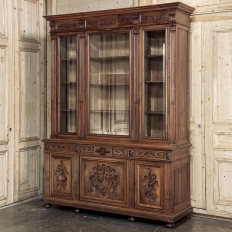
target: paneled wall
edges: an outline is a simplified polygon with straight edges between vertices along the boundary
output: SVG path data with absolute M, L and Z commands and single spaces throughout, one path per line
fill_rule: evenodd
M 45 64 L 44 60 L 45 56 L 45 22 L 42 17 L 45 13 L 44 4 L 44 0 L 0 0 L 0 101 L 0 174 L 1 178 L 0 193 L 0 206 L 9 204 L 42 194 L 43 190 L 43 156 L 41 139 L 45 137 L 44 130 L 44 78 Z
M 196 8 L 191 20 L 191 51 L 190 55 L 191 61 L 191 84 L 190 133 L 192 146 L 191 149 L 191 195 L 194 212 L 199 213 L 225 217 L 231 217 L 232 209 L 232 188 L 230 183 L 232 178 L 232 114 L 231 106 L 232 104 L 232 63 L 232 0 L 182 0 L 182 2 Z M 157 4 L 171 2 L 176 2 L 176 0 L 167 1 L 165 0 L 148 0 L 98 1 L 66 0 L 53 0 L 48 9 L 48 13 L 57 14 L 117 8 L 142 5 Z

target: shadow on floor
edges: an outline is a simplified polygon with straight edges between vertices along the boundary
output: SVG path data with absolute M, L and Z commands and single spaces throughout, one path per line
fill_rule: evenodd
M 74 213 L 72 208 L 66 207 L 53 206 L 49 209 L 44 208 L 40 198 L 38 198 L 24 202 L 0 209 L 0 231 L 3 232 L 67 232 L 71 231 L 82 232 L 169 232 L 232 232 L 232 222 L 228 222 L 192 216 L 190 219 L 183 219 L 177 222 L 173 228 L 169 229 L 165 227 L 163 222 L 138 218 L 136 218 L 136 222 L 128 222 L 128 217 L 120 215 L 99 212 L 95 211 L 83 210 L 79 213 Z

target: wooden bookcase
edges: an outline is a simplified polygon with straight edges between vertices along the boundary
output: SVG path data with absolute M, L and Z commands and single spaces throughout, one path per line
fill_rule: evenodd
M 48 16 L 44 17 L 50 22 L 52 50 L 52 129 L 51 138 L 43 140 L 45 144 L 45 171 L 44 178 L 45 184 L 43 200 L 47 208 L 52 204 L 64 205 L 74 207 L 76 211 L 81 208 L 110 212 L 128 215 L 132 221 L 136 217 L 143 217 L 167 222 L 167 227 L 172 227 L 175 221 L 189 215 L 192 211 L 190 203 L 190 167 L 189 116 L 189 38 L 190 16 L 194 9 L 181 3 L 164 4 L 104 11 Z

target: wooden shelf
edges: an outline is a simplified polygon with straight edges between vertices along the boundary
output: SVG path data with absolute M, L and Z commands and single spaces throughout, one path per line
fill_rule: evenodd
M 165 113 L 165 111 L 145 111 L 145 114 L 150 115 L 164 115 Z
M 64 59 L 60 59 L 60 61 L 70 61 L 74 62 L 75 60 L 75 63 L 77 59 L 75 58 L 66 58 Z
M 120 60 L 125 59 L 129 59 L 129 56 L 106 56 L 104 57 L 90 57 L 90 61 L 112 61 L 114 59 Z
M 76 112 L 76 109 L 62 109 L 61 112 Z
M 76 82 L 61 82 L 61 84 L 68 85 L 76 85 L 78 83 Z
M 155 81 L 145 81 L 145 84 L 153 84 L 160 83 L 164 83 L 166 82 L 162 80 L 159 80 Z
M 129 110 L 90 110 L 90 113 L 129 113 Z
M 166 56 L 162 54 L 160 55 L 145 55 L 145 58 L 153 59 L 156 58 L 163 58 Z

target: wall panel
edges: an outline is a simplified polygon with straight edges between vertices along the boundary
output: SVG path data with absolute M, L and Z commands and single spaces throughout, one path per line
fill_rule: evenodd
M 0 133 L 0 144 L 6 144 L 8 141 L 8 95 L 8 62 L 7 64 L 8 58 L 8 51 L 6 46 L 2 46 L 0 43 L 0 90 L 1 94 L 0 101 Z
M 19 129 L 20 137 L 20 141 L 32 140 L 39 139 L 40 126 L 40 119 L 39 121 L 40 113 L 40 95 L 41 95 L 40 91 L 39 62 L 39 55 L 38 51 L 29 51 L 21 50 L 19 55 L 20 65 L 20 77 L 19 75 L 20 83 L 19 95 L 20 111 L 20 131 Z
M 22 40 L 33 40 L 38 41 L 39 37 L 39 32 L 38 28 L 39 22 L 39 13 L 38 8 L 39 0 L 21 0 L 20 3 L 19 25 L 19 39 Z
M 32 193 L 39 190 L 40 186 L 39 187 L 40 181 L 40 172 L 39 168 L 40 164 L 40 147 L 38 146 L 33 146 L 35 147 L 31 147 L 19 150 L 20 155 L 19 156 L 19 181 L 18 185 L 19 187 L 18 194 L 21 195 L 27 193 Z
M 0 201 L 3 200 L 7 199 L 8 189 L 8 151 L 0 151 L 0 175 L 1 179 L 0 192 Z

